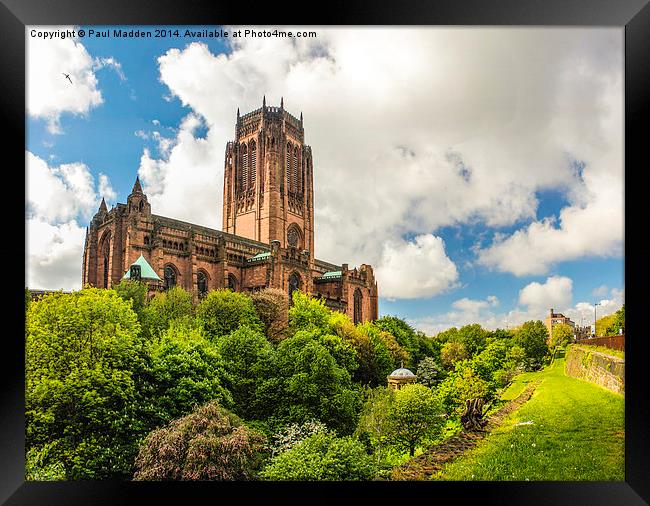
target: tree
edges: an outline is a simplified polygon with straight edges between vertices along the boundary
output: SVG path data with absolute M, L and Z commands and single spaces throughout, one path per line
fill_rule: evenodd
M 574 335 L 574 331 L 572 327 L 565 323 L 560 323 L 552 326 L 552 334 L 550 342 L 550 348 L 554 348 L 557 346 L 565 347 L 572 340 Z
M 417 445 L 424 439 L 438 436 L 441 432 L 444 421 L 444 412 L 440 401 L 429 388 L 419 384 L 410 384 L 395 392 L 394 400 L 390 413 L 393 425 L 393 429 L 391 435 L 393 440 L 402 445 L 409 451 L 409 455 L 413 458 Z
M 243 326 L 238 329 L 220 338 L 217 342 L 216 346 L 228 376 L 228 388 L 232 394 L 234 412 L 248 419 L 263 419 L 273 407 L 272 403 L 268 404 L 258 399 L 258 389 L 271 373 L 274 353 L 273 347 L 260 332 L 257 328 Z
M 606 330 L 607 335 L 612 335 L 619 334 L 622 330 L 624 333 L 625 325 L 625 304 L 615 313 L 615 318 L 613 322 Z
M 381 463 L 383 456 L 383 448 L 389 444 L 389 437 L 392 433 L 394 424 L 391 411 L 393 403 L 394 391 L 386 387 L 378 387 L 371 390 L 367 399 L 366 399 L 356 432 L 357 437 L 360 438 L 367 436 L 376 458 L 377 465 Z
M 441 364 L 432 357 L 426 357 L 419 362 L 416 375 L 417 375 L 417 382 L 428 387 L 432 387 L 439 383 L 443 378 L 444 371 Z
M 312 298 L 296 289 L 292 295 L 292 300 L 293 304 L 289 311 L 289 321 L 291 329 L 295 332 L 299 330 L 308 330 L 315 327 L 328 334 L 332 330 L 329 322 L 332 311 L 326 307 L 324 301 Z
M 148 435 L 141 446 L 135 463 L 136 469 L 133 479 L 137 481 L 152 480 L 254 480 L 264 461 L 264 436 L 246 427 L 239 418 L 214 402 L 210 402 L 198 408 L 190 414 L 172 422 L 167 426 L 154 431 Z
M 457 340 L 464 345 L 470 358 L 481 352 L 485 347 L 487 343 L 488 332 L 478 324 L 473 324 L 469 325 L 465 325 L 459 329 Z
M 362 443 L 350 437 L 337 438 L 334 433 L 317 433 L 298 444 L 289 450 L 279 454 L 265 467 L 260 476 L 265 480 L 320 481 L 368 480 L 374 477 L 376 470 L 371 456 L 366 453 Z
M 139 321 L 142 323 L 142 317 L 146 305 L 148 289 L 147 285 L 141 281 L 129 279 L 123 279 L 114 288 L 120 298 L 126 301 L 132 301 L 132 308 L 138 316 Z
M 453 414 L 460 415 L 463 409 L 466 400 L 470 399 L 479 398 L 486 400 L 489 392 L 489 384 L 484 380 L 473 370 L 468 362 L 459 362 L 453 373 L 448 376 L 438 387 L 437 394 L 445 411 L 449 414 Z
M 244 325 L 261 333 L 264 327 L 256 312 L 251 298 L 244 294 L 224 289 L 211 291 L 200 303 L 197 307 L 196 312 L 197 319 L 201 322 L 208 337 L 214 340 L 231 333 Z
M 136 377 L 141 373 L 144 363 L 143 343 L 139 336 L 140 327 L 131 305 L 120 298 L 114 290 L 86 288 L 69 294 L 59 292 L 45 295 L 30 304 L 26 317 L 25 370 L 26 450 L 33 449 L 43 457 L 35 461 L 48 469 L 63 466 L 66 479 L 94 479 L 122 477 L 130 475 L 138 441 L 147 425 L 139 417 L 140 398 L 137 391 Z M 40 453 L 47 446 L 46 454 Z
M 157 337 L 170 326 L 171 322 L 180 319 L 185 319 L 192 315 L 192 295 L 180 286 L 175 286 L 164 292 L 158 292 L 148 304 L 143 311 L 143 326 L 145 329 L 145 335 L 152 337 Z
M 385 316 L 373 322 L 376 327 L 394 336 L 396 342 L 409 354 L 409 360 L 404 366 L 415 369 L 420 361 L 427 356 L 439 356 L 439 349 L 435 345 L 433 340 L 427 337 L 421 332 L 416 331 L 407 323 L 402 319 L 392 316 Z
M 464 344 L 454 341 L 449 341 L 441 348 L 441 364 L 447 369 L 452 369 L 457 362 L 464 360 L 468 358 L 468 354 Z
M 536 367 L 540 365 L 542 360 L 549 352 L 547 343 L 549 338 L 547 328 L 540 320 L 528 321 L 522 324 L 520 328 L 516 331 L 514 338 L 514 343 L 524 349 L 526 355 L 530 362 L 532 367 Z
M 337 364 L 333 356 L 314 334 L 309 332 L 299 332 L 279 343 L 274 355 L 268 382 L 259 393 L 259 403 L 272 408 L 272 418 L 283 424 L 294 422 L 300 423 L 314 418 L 320 420 L 343 435 L 352 433 L 356 426 L 361 405 L 361 397 L 347 370 Z
M 232 395 L 225 387 L 228 380 L 221 358 L 215 345 L 204 337 L 202 330 L 182 322 L 173 322 L 170 326 L 150 348 L 151 361 L 150 372 L 152 385 L 149 397 L 159 418 L 161 424 L 189 413 L 198 405 L 214 400 L 222 406 L 227 407 L 232 405 Z
M 285 291 L 274 288 L 266 288 L 250 296 L 256 312 L 263 324 L 265 335 L 272 341 L 276 342 L 286 337 L 286 331 L 288 324 L 288 310 L 289 304 L 288 297 Z

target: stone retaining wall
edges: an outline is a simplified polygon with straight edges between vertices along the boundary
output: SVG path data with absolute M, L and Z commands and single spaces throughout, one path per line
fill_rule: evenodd
M 588 381 L 604 387 L 617 393 L 624 393 L 625 376 L 624 372 L 625 360 L 575 345 L 570 345 L 567 351 L 565 366 L 565 371 L 567 375 Z

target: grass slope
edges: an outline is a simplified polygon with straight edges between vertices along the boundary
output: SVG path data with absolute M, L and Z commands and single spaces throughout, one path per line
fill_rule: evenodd
M 505 419 L 504 423 L 475 448 L 443 468 L 433 479 L 448 480 L 585 480 L 624 481 L 624 397 L 587 382 L 564 375 L 564 356 L 542 371 L 521 374 L 504 394 L 502 399 L 509 400 L 519 395 L 530 381 L 541 380 L 532 398 L 518 410 Z M 533 422 L 523 425 L 516 425 L 523 422 Z

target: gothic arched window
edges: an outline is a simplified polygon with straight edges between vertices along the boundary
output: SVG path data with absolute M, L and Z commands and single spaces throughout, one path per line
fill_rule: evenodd
M 208 282 L 206 274 L 202 271 L 198 271 L 197 276 L 197 285 L 199 298 L 204 298 L 208 291 Z
M 301 287 L 301 281 L 300 277 L 297 273 L 293 272 L 289 277 L 289 299 L 291 304 L 292 299 L 292 295 L 295 290 L 299 290 Z
M 289 191 L 293 191 L 293 188 L 291 182 L 291 166 L 292 148 L 291 143 L 287 143 L 286 160 L 286 175 Z
M 356 324 L 362 322 L 362 296 L 361 292 L 359 288 L 357 288 L 354 293 L 354 323 Z
M 237 281 L 234 275 L 233 274 L 229 274 L 228 277 L 228 289 L 230 289 L 232 291 L 236 291 L 237 289 Z
M 110 256 L 110 248 L 111 236 L 110 232 L 107 232 L 102 239 L 101 244 L 101 248 L 102 274 L 102 278 L 103 288 L 109 288 Z
M 241 172 L 242 176 L 242 184 L 241 189 L 245 191 L 248 187 L 249 179 L 248 169 L 249 171 L 249 164 L 248 153 L 246 144 L 242 144 L 242 168 Z
M 256 179 L 256 174 L 257 170 L 256 163 L 256 144 L 254 140 L 250 144 L 250 162 L 249 177 L 249 181 L 250 187 L 254 187 Z
M 298 157 L 299 159 L 298 152 L 298 147 L 296 146 L 293 153 L 293 162 L 292 181 L 291 181 L 293 189 L 294 192 L 298 191 Z
M 164 270 L 164 275 L 165 289 L 173 288 L 176 284 L 176 271 L 171 265 L 167 265 Z

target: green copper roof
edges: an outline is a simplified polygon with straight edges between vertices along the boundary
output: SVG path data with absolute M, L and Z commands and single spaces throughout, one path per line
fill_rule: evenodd
M 248 259 L 247 258 L 247 262 L 252 262 L 269 258 L 271 257 L 271 253 L 269 252 L 261 252 L 263 253 L 259 253 L 252 257 Z
M 141 268 L 141 279 L 151 279 L 161 281 L 161 279 L 146 260 L 141 253 L 139 258 L 131 265 L 139 265 Z M 125 274 L 122 279 L 130 279 L 130 267 Z
M 325 273 L 322 276 L 322 278 L 328 279 L 329 278 L 335 278 L 343 276 L 341 271 L 330 271 Z

